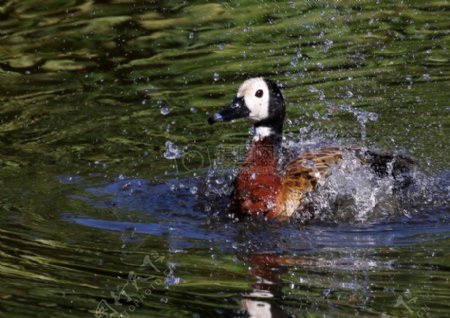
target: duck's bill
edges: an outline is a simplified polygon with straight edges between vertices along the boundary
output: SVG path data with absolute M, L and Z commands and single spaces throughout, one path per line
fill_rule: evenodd
M 226 108 L 219 112 L 212 115 L 208 120 L 208 124 L 213 124 L 216 122 L 225 122 L 230 121 L 235 119 L 244 118 L 249 116 L 250 112 L 246 105 L 243 97 L 236 97 L 230 105 Z

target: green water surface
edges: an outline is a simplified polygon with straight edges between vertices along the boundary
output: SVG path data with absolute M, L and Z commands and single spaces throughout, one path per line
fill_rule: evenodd
M 42 1 L 0 0 L 0 317 L 245 317 L 260 309 L 260 317 L 450 317 L 450 224 L 449 220 L 450 98 L 450 2 L 446 1 L 197 1 L 56 0 Z M 403 211 L 397 218 L 376 220 L 370 223 L 306 224 L 251 221 L 236 222 L 211 215 L 202 182 L 223 147 L 243 146 L 248 139 L 248 124 L 240 122 L 216 126 L 207 125 L 206 118 L 232 99 L 240 82 L 252 76 L 265 76 L 281 83 L 288 104 L 286 134 L 292 140 L 315 139 L 352 143 L 361 141 L 361 123 L 346 107 L 376 114 L 378 120 L 365 122 L 367 146 L 405 152 L 417 160 L 421 174 L 438 182 L 438 192 L 432 191 L 417 209 Z M 272 281 L 272 298 L 263 298 L 251 293 L 263 288 L 262 279 Z M 240 164 L 232 156 L 220 161 L 226 169 Z M 179 150 L 175 159 L 168 155 L 169 142 Z M 342 109 L 328 115 L 329 108 Z

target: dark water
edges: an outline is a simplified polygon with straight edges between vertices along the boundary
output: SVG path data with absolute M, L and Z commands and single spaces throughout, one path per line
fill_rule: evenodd
M 450 179 L 449 154 L 450 96 L 449 39 L 449 1 L 360 2 L 344 1 L 249 1 L 218 3 L 194 1 L 0 1 L 0 276 L 0 315 L 4 317 L 213 317 L 356 317 L 446 317 L 450 315 L 449 261 L 450 245 L 449 199 Z M 368 147 L 407 153 L 418 161 L 414 186 L 390 196 L 391 182 L 336 175 L 328 190 L 319 194 L 325 203 L 331 190 L 339 188 L 354 201 L 345 209 L 332 210 L 324 204 L 321 215 L 306 223 L 296 219 L 282 222 L 259 219 L 235 220 L 227 216 L 226 207 L 229 183 L 244 154 L 249 125 L 243 122 L 210 127 L 206 117 L 230 101 L 241 81 L 253 76 L 266 76 L 282 84 L 288 105 L 285 145 L 300 147 L 314 143 L 354 144 L 364 142 Z

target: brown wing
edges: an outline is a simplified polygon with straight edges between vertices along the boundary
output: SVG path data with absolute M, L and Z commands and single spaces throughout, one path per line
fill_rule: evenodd
M 362 164 L 368 165 L 378 176 L 385 176 L 390 173 L 396 181 L 396 188 L 403 188 L 411 184 L 416 164 L 415 160 L 406 155 L 389 153 L 380 151 L 366 150 L 358 145 L 352 145 L 347 147 L 330 147 L 309 151 L 302 153 L 296 158 L 288 163 L 285 170 L 286 170 L 283 180 L 280 201 L 280 209 L 277 210 L 279 216 L 291 216 L 301 205 L 306 193 L 314 189 L 317 185 L 320 179 L 328 177 L 331 172 L 331 167 L 340 163 L 344 152 L 353 152 Z
M 282 195 L 281 200 L 282 208 L 279 215 L 290 216 L 300 207 L 306 193 L 314 189 L 321 178 L 326 178 L 330 173 L 330 168 L 341 161 L 343 152 L 341 148 L 337 147 L 329 147 L 301 153 L 298 157 L 287 164 L 282 186 Z

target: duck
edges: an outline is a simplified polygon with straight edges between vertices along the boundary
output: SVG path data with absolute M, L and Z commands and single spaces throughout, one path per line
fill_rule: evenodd
M 228 106 L 208 118 L 208 123 L 212 125 L 218 122 L 227 122 L 242 118 L 248 119 L 253 125 L 253 134 L 248 152 L 240 169 L 233 183 L 233 189 L 230 199 L 230 210 L 237 215 L 260 215 L 271 218 L 288 218 L 297 213 L 301 213 L 306 195 L 319 187 L 323 180 L 330 176 L 333 167 L 339 167 L 346 151 L 359 151 L 362 164 L 369 164 L 378 175 L 386 175 L 390 174 L 398 178 L 410 170 L 415 161 L 405 155 L 395 155 L 383 152 L 367 151 L 362 155 L 361 147 L 352 146 L 347 148 L 330 146 L 302 152 L 285 164 L 280 164 L 283 126 L 286 113 L 285 99 L 278 84 L 272 80 L 262 77 L 246 79 L 240 86 L 236 96 Z

